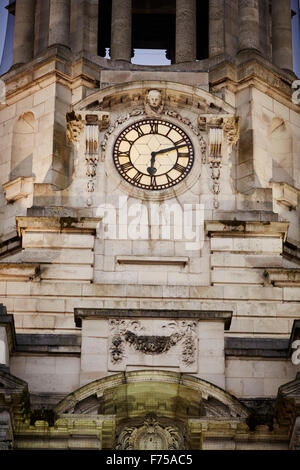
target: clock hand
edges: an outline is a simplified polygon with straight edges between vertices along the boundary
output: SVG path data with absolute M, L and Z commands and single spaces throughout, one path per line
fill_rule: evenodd
M 154 167 L 156 154 L 157 153 L 153 152 L 151 154 L 151 166 L 147 168 L 148 174 L 149 172 L 150 176 L 152 176 L 156 173 L 157 169 Z
M 183 144 L 185 145 L 181 145 L 172 147 L 165 149 L 164 149 L 154 152 L 153 151 L 151 155 L 153 155 L 154 153 L 155 156 L 159 154 L 163 154 L 168 152 L 171 151 L 179 149 L 185 147 L 187 147 L 187 144 Z

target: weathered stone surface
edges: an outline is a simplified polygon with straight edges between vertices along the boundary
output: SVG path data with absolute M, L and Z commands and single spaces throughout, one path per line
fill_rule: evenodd
M 197 46 L 210 57 L 196 61 L 196 1 L 182 0 L 174 2 L 113 1 L 112 44 L 109 40 L 109 23 L 105 35 L 111 58 L 98 57 L 98 4 L 97 0 L 49 0 L 49 10 L 41 0 L 35 1 L 35 21 L 28 22 L 33 1 L 17 0 L 15 55 L 15 66 L 4 76 L 6 104 L 0 104 L 0 223 L 0 298 L 10 315 L 0 315 L 0 354 L 1 370 L 0 405 L 13 419 L 19 433 L 11 439 L 7 414 L 1 415 L 0 448 L 111 448 L 124 446 L 121 435 L 136 443 L 132 436 L 151 423 L 164 436 L 174 434 L 174 443 L 188 449 L 278 449 L 297 448 L 298 437 L 297 379 L 293 384 L 299 365 L 292 363 L 293 343 L 299 339 L 299 248 L 300 112 L 291 96 L 294 75 L 290 73 L 289 2 L 273 1 L 273 27 L 268 3 L 255 0 L 221 0 L 208 2 L 209 41 L 203 37 Z M 165 191 L 147 191 L 121 180 L 113 161 L 115 143 L 124 129 L 138 121 L 148 119 L 165 120 L 189 136 L 195 155 L 189 177 Z M 131 16 L 139 14 L 160 14 L 176 24 L 176 57 L 169 66 L 142 66 L 132 64 Z M 280 387 L 289 393 L 286 415 L 274 421 L 270 405 Z M 253 414 L 259 405 L 251 407 L 251 415 L 230 393 L 252 404 L 259 398 L 267 405 L 270 422 L 255 420 Z M 175 159 L 175 148 L 165 157 L 156 155 L 157 170 Z M 152 147 L 142 142 L 144 172 L 150 164 Z M 9 372 L 27 381 L 31 396 L 26 395 L 18 379 L 7 376 Z M 156 145 L 166 148 L 169 135 L 160 135 Z M 158 97 L 160 102 L 151 109 L 148 96 Z M 146 410 L 157 414 L 146 425 Z M 130 143 L 123 142 L 124 155 L 129 155 Z M 177 439 L 179 425 L 187 441 Z M 81 131 L 74 135 L 74 115 Z M 199 9 L 201 25 L 206 9 Z M 13 322 L 17 333 L 14 341 Z

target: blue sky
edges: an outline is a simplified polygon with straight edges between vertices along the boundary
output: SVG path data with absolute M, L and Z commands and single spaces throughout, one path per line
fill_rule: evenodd
M 4 7 L 8 4 L 8 0 L 0 0 L 0 62 L 1 64 L 2 55 L 2 51 L 5 38 L 6 30 L 7 11 Z

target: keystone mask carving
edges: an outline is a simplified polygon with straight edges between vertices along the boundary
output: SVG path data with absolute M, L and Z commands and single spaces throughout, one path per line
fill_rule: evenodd
M 161 92 L 158 90 L 153 89 L 155 90 L 150 90 L 147 94 L 145 98 L 145 112 L 148 117 L 160 117 L 163 111 L 163 106 L 164 108 Z

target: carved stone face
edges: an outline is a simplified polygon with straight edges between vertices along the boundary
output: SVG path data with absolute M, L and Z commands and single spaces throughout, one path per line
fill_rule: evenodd
M 147 100 L 151 107 L 155 109 L 159 107 L 161 103 L 161 93 L 157 90 L 150 90 L 147 97 Z

